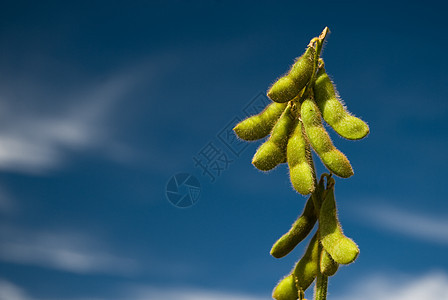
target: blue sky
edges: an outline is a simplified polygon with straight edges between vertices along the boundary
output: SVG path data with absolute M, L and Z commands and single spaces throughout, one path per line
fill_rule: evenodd
M 369 123 L 371 132 L 367 139 L 355 142 L 341 139 L 329 130 L 335 145 L 349 157 L 356 174 L 350 179 L 336 179 L 336 197 L 344 232 L 358 243 L 362 252 L 355 264 L 341 268 L 330 280 L 329 299 L 374 299 L 397 300 L 420 299 L 448 299 L 448 208 L 444 177 L 448 164 L 445 151 L 448 145 L 448 98 L 446 8 L 440 1 L 410 2 L 266 2 L 224 1 L 76 2 L 3 2 L 0 18 L 0 300 L 209 299 L 267 300 L 278 279 L 288 273 L 304 250 L 305 242 L 280 261 L 269 256 L 270 247 L 290 226 L 304 206 L 305 198 L 292 191 L 285 165 L 264 175 L 249 164 L 259 142 L 251 143 L 236 156 L 219 139 L 223 131 L 251 105 L 262 98 L 267 88 L 304 50 L 310 39 L 327 26 L 332 30 L 322 53 L 326 66 L 349 110 Z M 194 206 L 180 210 L 169 203 L 164 192 L 169 178 L 178 173 L 190 173 L 201 182 L 201 197 Z M 211 142 L 231 161 L 213 182 L 192 161 Z M 319 174 L 325 171 L 318 158 L 314 157 Z

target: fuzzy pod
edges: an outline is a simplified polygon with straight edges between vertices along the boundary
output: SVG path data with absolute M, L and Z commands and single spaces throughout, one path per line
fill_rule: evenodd
M 301 194 L 306 195 L 311 193 L 315 190 L 314 181 L 314 177 L 311 157 L 310 146 L 304 135 L 303 128 L 300 120 L 295 120 L 295 126 L 292 133 L 289 138 L 287 146 L 287 160 L 289 168 L 290 178 L 292 184 L 295 190 Z
M 321 252 L 320 265 L 320 272 L 326 276 L 331 276 L 335 274 L 338 269 L 339 265 L 339 264 L 335 262 L 328 252 L 324 249 L 323 248 Z
M 284 76 L 280 78 L 272 85 L 267 94 L 269 98 L 276 102 L 283 103 L 291 100 L 298 95 L 303 88 L 307 85 L 312 75 L 314 70 L 314 66 L 315 50 L 313 47 L 308 47 L 304 54 L 300 57 L 295 62 L 288 73 Z
M 359 256 L 359 248 L 352 240 L 344 235 L 337 216 L 337 212 L 334 194 L 334 187 L 326 190 L 324 202 L 322 204 L 320 211 L 319 221 L 320 227 L 320 234 L 321 244 L 330 255 L 336 263 L 343 264 L 348 264 L 354 261 Z
M 248 141 L 252 141 L 260 139 L 266 137 L 271 131 L 277 121 L 286 107 L 288 103 L 277 103 L 275 102 L 268 105 L 261 113 L 247 118 L 236 125 L 233 129 L 237 136 L 242 139 Z
M 292 251 L 310 232 L 316 223 L 317 219 L 314 206 L 312 197 L 310 196 L 306 203 L 305 207 L 302 213 L 299 217 L 294 223 L 289 231 L 280 238 L 273 246 L 270 253 L 273 257 L 278 258 L 284 257 Z
M 301 290 L 305 291 L 309 287 L 316 277 L 319 270 L 319 245 L 316 233 L 310 241 L 306 251 L 302 258 L 298 261 L 293 271 L 296 281 L 296 287 Z
M 316 104 L 310 97 L 301 104 L 301 117 L 305 130 L 306 134 L 311 145 L 322 161 L 327 168 L 336 175 L 343 178 L 347 178 L 353 175 L 353 170 L 347 157 L 334 146 L 330 137 L 322 124 L 322 119 Z
M 268 140 L 259 147 L 254 156 L 252 162 L 253 165 L 260 170 L 265 171 L 270 170 L 274 168 L 279 164 L 285 162 L 286 158 L 286 150 L 288 137 L 293 125 L 293 117 L 291 113 L 291 107 L 292 106 L 288 105 L 282 114 L 272 130 L 271 135 Z
M 279 103 L 286 103 L 294 98 L 300 93 L 301 89 L 292 78 L 288 75 L 280 78 L 272 85 L 267 94 L 268 97 L 272 100 Z
M 294 276 L 291 274 L 282 279 L 273 290 L 272 297 L 277 300 L 297 300 L 298 298 L 298 294 L 299 294 L 296 286 Z
M 325 121 L 341 136 L 347 139 L 356 140 L 364 138 L 369 132 L 369 127 L 365 122 L 349 113 L 339 99 L 338 95 L 331 80 L 325 71 L 324 66 L 318 71 L 313 89 L 316 103 L 320 110 Z

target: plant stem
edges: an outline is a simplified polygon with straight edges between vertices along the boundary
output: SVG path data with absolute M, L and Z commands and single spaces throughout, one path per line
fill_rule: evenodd
M 320 234 L 320 227 L 317 232 L 318 236 L 318 266 L 317 270 L 318 270 L 316 278 L 315 291 L 314 300 L 326 300 L 327 296 L 328 277 L 320 272 L 320 260 L 322 256 L 322 252 L 324 251 L 322 244 L 320 242 L 321 237 Z M 320 226 L 320 219 L 319 221 L 319 228 Z
M 328 27 L 325 27 L 319 37 L 315 38 L 314 38 L 310 41 L 309 46 L 313 47 L 314 43 L 315 45 L 315 49 L 314 68 L 313 73 L 309 82 L 303 94 L 306 98 L 311 91 L 314 84 L 316 72 L 318 68 L 318 63 L 322 48 L 325 38 L 329 31 Z
M 311 89 L 314 84 L 316 72 L 318 67 L 318 63 L 320 56 L 324 40 L 329 31 L 329 27 L 325 27 L 322 32 L 318 38 L 314 38 L 311 40 L 309 45 L 313 45 L 315 42 L 316 46 L 315 47 L 314 70 L 309 83 L 307 86 L 303 95 L 307 95 L 311 90 Z M 313 192 L 313 200 L 315 207 L 317 217 L 319 216 L 320 204 L 318 200 L 315 192 Z M 311 163 L 313 174 L 314 181 L 316 188 L 318 182 L 317 178 L 316 169 L 312 157 L 311 153 Z
M 316 280 L 314 300 L 326 300 L 327 296 L 328 277 L 320 272 L 320 266 L 319 266 Z M 324 40 L 328 32 L 328 27 L 325 27 L 322 33 L 316 41 L 316 51 L 314 71 L 311 80 L 311 85 L 307 86 L 307 90 L 313 86 L 315 79 L 316 72 L 318 67 L 318 63 Z M 316 199 L 317 194 L 314 194 L 314 202 L 316 210 L 317 218 L 319 218 L 320 204 L 318 199 Z M 314 161 L 312 161 L 312 165 L 315 183 L 317 187 L 317 176 Z M 323 246 L 319 243 L 319 252 L 318 256 L 320 262 L 320 258 L 323 250 Z M 320 233 L 318 228 L 318 239 L 320 242 Z
M 326 300 L 327 296 L 327 289 L 328 281 L 328 277 L 324 275 L 319 272 L 316 279 L 315 294 L 314 300 Z
M 310 81 L 305 90 L 302 96 L 308 97 L 309 93 L 312 93 L 312 88 L 314 84 L 315 78 L 316 73 L 318 68 L 318 63 L 320 56 L 324 40 L 329 31 L 328 27 L 325 27 L 320 36 L 311 40 L 310 45 L 313 45 L 315 42 L 315 56 L 314 60 L 315 64 L 314 67 L 314 71 L 311 77 Z M 326 300 L 327 293 L 328 277 L 320 272 L 320 267 L 318 267 L 318 272 L 316 280 L 315 291 L 315 300 Z M 317 217 L 319 219 L 320 203 L 316 191 L 314 191 L 312 195 Z M 316 187 L 318 182 L 314 162 L 311 156 L 311 164 L 313 171 L 314 182 Z M 318 257 L 321 257 L 322 250 L 322 246 L 319 241 L 319 253 Z M 318 238 L 320 241 L 320 235 L 318 229 Z

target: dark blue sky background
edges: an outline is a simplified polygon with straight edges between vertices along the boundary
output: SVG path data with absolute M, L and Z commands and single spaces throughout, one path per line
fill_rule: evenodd
M 358 243 L 362 252 L 355 264 L 342 268 L 329 282 L 330 299 L 383 299 L 387 300 L 448 299 L 448 208 L 446 192 L 448 98 L 446 16 L 447 6 L 440 1 L 404 2 L 349 2 L 141 1 L 45 2 L 3 1 L 0 11 L 0 300 L 211 299 L 268 300 L 273 287 L 301 255 L 306 242 L 280 261 L 269 256 L 270 247 L 290 226 L 304 206 L 306 198 L 293 192 L 285 165 L 265 175 L 255 169 L 250 162 L 259 142 L 252 143 L 237 157 L 219 139 L 219 133 L 236 117 L 242 117 L 246 106 L 262 98 L 268 88 L 304 50 L 309 41 L 327 25 L 331 31 L 321 56 L 349 110 L 369 123 L 371 132 L 367 139 L 354 142 L 341 139 L 328 129 L 336 146 L 348 156 L 356 173 L 351 179 L 336 179 L 336 197 L 344 232 Z M 201 197 L 194 206 L 180 210 L 169 203 L 164 192 L 170 176 L 184 171 L 197 177 L 201 184 Z M 193 158 L 211 142 L 233 161 L 213 182 L 194 165 Z M 314 157 L 319 174 L 325 171 L 318 158 Z

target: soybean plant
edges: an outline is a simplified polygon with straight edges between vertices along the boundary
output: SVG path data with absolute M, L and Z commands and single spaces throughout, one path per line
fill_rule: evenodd
M 305 299 L 305 290 L 316 280 L 314 300 L 326 300 L 328 278 L 336 273 L 340 265 L 350 264 L 359 256 L 359 249 L 353 240 L 344 235 L 338 218 L 334 193 L 335 181 L 333 174 L 339 177 L 348 178 L 354 174 L 352 166 L 346 156 L 335 147 L 323 124 L 322 119 L 341 137 L 351 140 L 362 139 L 368 135 L 370 127 L 364 122 L 347 111 L 324 67 L 324 61 L 320 56 L 323 44 L 329 30 L 327 26 L 319 36 L 311 39 L 304 54 L 298 58 L 287 73 L 281 77 L 269 88 L 267 95 L 272 101 L 263 112 L 242 121 L 233 129 L 238 137 L 247 141 L 255 141 L 270 135 L 268 139 L 259 147 L 251 163 L 260 170 L 268 171 L 283 163 L 288 164 L 292 187 L 300 194 L 309 196 L 303 211 L 289 230 L 272 246 L 271 255 L 277 259 L 287 255 L 310 234 L 317 223 L 317 228 L 305 252 L 290 272 L 275 287 L 272 295 L 274 299 L 281 300 Z M 329 172 L 321 175 L 318 182 L 312 157 L 312 148 Z

